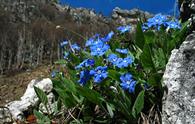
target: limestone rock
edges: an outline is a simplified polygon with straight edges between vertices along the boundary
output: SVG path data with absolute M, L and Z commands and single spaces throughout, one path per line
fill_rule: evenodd
M 34 107 L 38 104 L 38 98 L 34 90 L 34 86 L 35 86 L 41 89 L 46 93 L 50 93 L 53 87 L 52 82 L 49 78 L 45 78 L 47 79 L 37 80 L 32 80 L 28 86 L 26 91 L 19 101 L 14 101 L 7 104 L 6 107 L 9 108 L 10 111 L 13 117 L 13 119 L 18 120 L 16 119 L 22 120 L 23 118 L 23 112 L 29 110 L 27 109 L 32 109 Z
M 163 105 L 162 120 L 163 124 L 194 124 L 195 120 L 195 33 L 189 35 L 180 47 L 179 49 L 172 50 L 172 54 L 166 67 L 166 69 L 163 78 L 164 85 L 166 86 L 168 90 L 166 95 L 164 97 Z

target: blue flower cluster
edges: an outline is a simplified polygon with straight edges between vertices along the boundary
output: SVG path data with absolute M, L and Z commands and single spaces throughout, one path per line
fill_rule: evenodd
M 133 63 L 133 58 L 129 56 L 128 56 L 125 58 L 120 58 L 115 54 L 110 54 L 107 59 L 107 60 L 113 64 L 115 66 L 119 68 L 122 68 L 127 67 Z
M 89 74 L 94 76 L 94 81 L 95 83 L 99 83 L 103 80 L 108 77 L 107 66 L 102 67 L 104 66 L 98 66 L 95 70 L 91 70 L 90 72 L 91 73 Z
M 75 42 L 72 46 L 71 44 L 72 49 L 79 51 L 81 49 Z
M 108 49 L 110 49 L 110 46 L 109 45 L 104 43 L 101 41 L 99 41 L 99 42 L 95 44 L 90 46 L 91 54 L 93 56 L 101 56 L 105 54 Z
M 68 45 L 68 41 L 67 40 L 63 40 L 60 44 L 60 47 L 64 50 L 63 54 L 63 58 L 66 59 L 68 58 L 69 54 L 69 52 L 65 51 L 65 46 Z
M 163 26 L 167 28 L 176 29 L 180 29 L 181 27 L 178 21 L 178 20 L 173 21 L 169 21 L 167 17 L 167 16 L 160 14 L 158 14 L 153 17 L 148 19 L 146 23 L 144 23 L 142 27 L 143 31 L 145 31 L 151 28 L 153 28 L 157 30 L 160 30 L 161 26 Z
M 165 24 L 167 28 L 172 29 L 181 29 L 181 26 L 179 22 L 178 21 L 178 20 L 174 21 L 165 22 L 167 23 Z
M 54 78 L 56 77 L 57 72 L 56 71 L 52 71 L 51 73 L 51 77 Z
M 80 74 L 80 78 L 78 82 L 81 86 L 82 85 L 87 84 L 85 83 L 93 77 L 95 83 L 99 83 L 101 82 L 108 77 L 107 66 L 98 66 L 98 67 L 93 70 L 92 68 L 92 70 L 88 70 L 86 69 L 81 71 Z
M 60 44 L 60 47 L 64 50 L 63 54 L 63 58 L 66 59 L 68 58 L 69 54 L 70 53 L 66 51 L 66 46 L 69 44 L 67 40 L 63 40 Z M 71 48 L 75 51 L 75 50 L 78 51 L 81 49 L 75 42 L 73 45 L 70 45 Z
M 68 43 L 68 41 L 66 40 L 62 41 L 60 44 L 61 48 L 64 48 Z
M 66 59 L 67 59 L 70 53 L 66 51 L 64 51 L 63 54 L 63 58 Z
M 108 68 L 105 64 L 105 66 L 98 66 L 94 68 L 95 64 L 95 60 L 94 59 L 90 59 L 88 58 L 83 61 L 78 65 L 74 68 L 78 71 L 79 69 L 79 78 L 78 83 L 83 86 L 84 85 L 91 79 L 93 79 L 93 82 L 98 84 L 108 77 Z M 98 34 L 94 35 L 93 37 L 86 41 L 86 42 L 85 46 L 88 47 L 92 56 L 103 56 L 110 48 L 110 46 L 108 44 L 110 40 L 111 40 L 115 33 L 112 31 L 111 31 L 104 37 L 100 37 L 100 35 Z M 111 63 L 119 68 L 122 68 L 127 67 L 131 64 L 133 63 L 133 58 L 127 55 L 128 54 L 128 49 L 116 49 L 116 52 L 120 53 L 128 56 L 125 58 L 120 58 L 115 54 L 110 54 L 107 59 Z M 116 29 L 120 32 L 118 33 L 125 33 L 131 30 L 131 26 L 127 25 L 129 26 L 121 26 Z M 76 43 L 71 45 L 70 44 L 70 48 L 77 51 L 81 50 L 81 49 Z M 68 41 L 64 40 L 65 41 L 61 42 L 60 46 L 65 49 L 66 48 L 65 46 L 69 44 Z M 122 75 L 121 77 L 121 81 L 122 81 L 121 85 L 123 89 L 127 89 L 127 86 L 123 84 L 125 83 L 124 80 L 125 80 Z M 64 54 L 64 58 L 66 58 L 68 57 L 69 53 L 65 51 Z M 52 77 L 55 77 L 56 73 L 54 72 L 52 72 Z M 129 92 L 130 91 L 132 92 L 133 90 L 134 89 L 130 88 Z M 128 86 L 131 87 L 132 87 L 133 86 Z
M 106 35 L 106 36 L 102 38 L 100 39 L 104 42 L 106 42 L 111 41 L 109 40 L 113 37 L 114 33 L 112 30 L 111 32 Z
M 89 79 L 93 76 L 91 74 L 90 76 L 90 71 L 88 70 L 82 70 L 80 73 L 80 79 L 78 81 L 79 84 L 83 86 L 84 85 L 85 85 L 88 80 L 91 80 Z
M 95 64 L 95 60 L 93 59 L 85 59 L 85 60 L 75 67 L 75 69 L 79 69 L 87 67 L 94 66 Z
M 93 37 L 88 40 L 85 45 L 87 47 L 89 46 L 90 47 L 91 55 L 94 56 L 101 56 L 105 54 L 108 49 L 110 49 L 110 46 L 105 42 L 107 42 L 111 39 L 114 34 L 114 32 L 110 32 L 106 37 L 102 38 L 101 39 L 97 33 L 94 37 Z
M 129 25 L 125 26 L 121 26 L 116 29 L 119 31 L 121 32 L 119 33 L 124 33 L 130 31 L 131 30 L 131 26 Z
M 91 55 L 94 56 L 103 56 L 110 48 L 110 46 L 106 43 L 109 42 L 114 35 L 114 32 L 112 31 L 110 32 L 104 37 L 100 38 L 100 36 L 101 35 L 97 34 L 88 40 L 87 40 L 85 45 L 86 47 L 90 47 Z M 121 32 L 119 33 L 124 33 L 130 31 L 131 27 L 130 25 L 126 26 L 121 26 L 116 29 L 119 31 Z M 117 49 L 117 51 L 122 53 L 125 54 L 126 54 L 127 50 L 123 50 Z
M 105 66 L 98 66 L 97 68 L 89 70 L 89 69 L 90 68 L 86 69 L 87 67 L 91 67 L 95 65 L 95 61 L 92 59 L 86 59 L 74 68 L 77 70 L 80 69 L 85 69 L 80 72 L 80 78 L 78 82 L 82 85 L 84 85 L 89 79 L 93 77 L 95 83 L 99 83 L 103 80 L 107 78 L 108 74 L 107 69 L 109 67 Z M 91 54 L 93 56 L 103 56 L 110 48 L 110 46 L 106 43 L 109 42 L 114 35 L 114 34 L 113 30 L 106 35 L 106 36 L 101 38 L 99 34 L 94 35 L 93 37 L 86 41 L 86 42 L 85 46 L 90 48 Z M 126 67 L 133 62 L 131 57 L 129 57 L 129 56 L 123 59 L 116 56 L 117 60 L 117 67 L 121 68 Z M 130 30 L 131 27 L 129 26 L 123 26 L 116 28 L 122 33 L 124 33 Z M 125 49 L 116 49 L 116 51 L 123 54 L 127 54 L 129 50 Z M 76 45 L 72 45 L 72 48 L 77 50 L 81 49 Z M 110 61 L 113 61 L 114 64 L 114 60 L 112 60 L 111 60 L 112 58 L 110 55 Z
M 122 83 L 119 85 L 123 88 L 121 89 L 128 90 L 129 93 L 133 93 L 135 91 L 136 81 L 135 81 L 130 73 L 126 73 L 123 75 L 121 75 L 120 79 Z
M 94 36 L 90 38 L 86 41 L 85 46 L 88 47 L 98 42 L 100 34 L 99 36 L 99 34 L 95 34 Z

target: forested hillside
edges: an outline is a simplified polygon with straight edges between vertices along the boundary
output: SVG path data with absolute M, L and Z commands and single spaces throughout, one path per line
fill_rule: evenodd
M 38 65 L 46 63 L 53 63 L 57 59 L 61 58 L 61 51 L 59 47 L 59 42 L 65 39 L 69 39 L 75 42 L 81 42 L 78 44 L 82 44 L 83 39 L 71 32 L 76 32 L 80 34 L 85 37 L 92 36 L 95 32 L 102 33 L 107 33 L 113 26 L 111 21 L 106 20 L 103 16 L 95 14 L 92 10 L 82 9 L 74 9 L 68 6 L 62 7 L 49 0 L 1 0 L 0 3 L 0 74 L 4 74 L 13 71 L 26 70 L 24 69 L 35 67 Z M 60 24 L 61 28 L 55 28 Z

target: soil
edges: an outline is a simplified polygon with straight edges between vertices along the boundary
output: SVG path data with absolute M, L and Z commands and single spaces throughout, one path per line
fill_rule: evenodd
M 15 73 L 11 74 L 11 73 L 8 75 L 0 75 L 0 106 L 2 106 L 11 101 L 18 100 L 19 100 L 22 95 L 23 95 L 26 90 L 27 86 L 30 82 L 32 79 L 43 78 L 49 77 L 49 66 L 45 66 L 45 65 L 36 68 L 32 70 L 26 70 L 25 72 L 21 72 L 14 74 Z

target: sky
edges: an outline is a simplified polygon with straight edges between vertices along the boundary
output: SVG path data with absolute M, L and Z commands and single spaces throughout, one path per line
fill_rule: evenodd
M 105 16 L 110 16 L 112 11 L 115 7 L 119 7 L 123 9 L 130 9 L 137 8 L 150 12 L 154 14 L 160 13 L 165 14 L 174 15 L 174 9 L 175 1 L 177 0 L 60 0 L 60 3 L 63 4 L 67 4 L 73 7 L 83 7 L 93 9 L 97 12 L 99 13 L 100 12 Z

